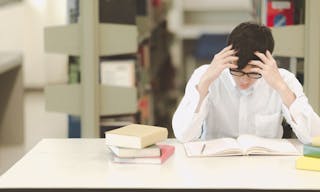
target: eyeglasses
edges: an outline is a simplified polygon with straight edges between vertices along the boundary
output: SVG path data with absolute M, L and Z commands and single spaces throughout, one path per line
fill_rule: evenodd
M 231 69 L 230 70 L 230 74 L 235 75 L 233 76 L 238 76 L 240 77 L 246 75 L 250 78 L 253 79 L 258 79 L 262 77 L 263 76 L 259 73 L 251 72 L 247 73 L 242 71 Z

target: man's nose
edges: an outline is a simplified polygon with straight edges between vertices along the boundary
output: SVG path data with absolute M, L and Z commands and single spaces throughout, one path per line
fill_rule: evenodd
M 244 83 L 246 83 L 250 81 L 250 79 L 247 75 L 243 75 L 242 77 L 241 75 L 240 81 Z

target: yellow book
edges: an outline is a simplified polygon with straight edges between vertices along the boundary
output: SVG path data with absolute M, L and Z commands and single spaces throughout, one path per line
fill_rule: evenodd
M 320 136 L 316 136 L 318 137 L 313 137 L 312 142 L 312 146 L 315 146 L 320 147 Z
M 299 157 L 296 161 L 296 168 L 299 169 L 307 170 L 320 171 L 320 158 L 318 158 L 302 156 L 303 157 Z
M 147 125 L 136 124 L 132 124 L 120 128 L 105 132 L 105 137 L 107 145 L 122 147 L 141 149 L 147 146 L 149 146 L 163 140 L 167 139 L 168 135 L 168 131 L 167 128 Z

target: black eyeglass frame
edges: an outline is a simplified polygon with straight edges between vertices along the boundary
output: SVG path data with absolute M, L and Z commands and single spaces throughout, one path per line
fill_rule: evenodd
M 258 79 L 262 77 L 262 75 L 260 73 L 252 72 L 247 73 L 242 71 L 231 69 L 229 70 L 231 75 L 242 77 L 241 76 L 247 75 L 248 78 L 254 79 Z M 234 73 L 235 72 L 237 73 Z

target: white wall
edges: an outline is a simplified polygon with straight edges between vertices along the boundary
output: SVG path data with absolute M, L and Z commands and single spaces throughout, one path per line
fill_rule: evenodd
M 67 17 L 66 7 L 67 3 L 66 0 L 26 0 L 19 3 L 15 3 L 11 5 L 0 7 L 0 51 L 15 50 L 21 50 L 24 57 L 24 86 L 30 88 L 43 88 L 48 83 L 60 83 L 67 82 L 67 56 L 63 55 L 44 53 L 44 39 L 43 34 L 45 26 L 56 25 L 62 25 L 66 23 Z
M 23 3 L 16 3 L 16 4 L 0 7 L 0 51 L 11 51 L 11 50 L 15 51 L 19 50 L 22 51 L 23 49 L 24 35 L 23 30 L 24 32 L 24 23 L 25 7 Z

